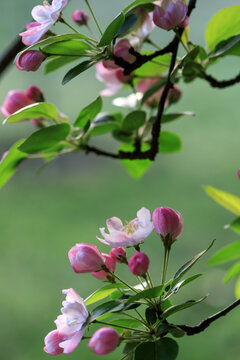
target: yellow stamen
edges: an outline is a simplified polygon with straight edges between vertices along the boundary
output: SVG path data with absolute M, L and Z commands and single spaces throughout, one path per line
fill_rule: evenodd
M 129 223 L 125 220 L 127 225 L 123 226 L 121 230 L 123 232 L 127 232 L 127 234 L 133 234 L 137 228 L 137 225 L 134 226 L 134 222 L 130 223 Z
M 46 6 L 50 5 L 49 4 L 48 1 L 43 1 L 43 5 Z

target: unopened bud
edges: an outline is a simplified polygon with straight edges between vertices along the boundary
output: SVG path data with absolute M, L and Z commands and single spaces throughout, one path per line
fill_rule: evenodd
M 42 52 L 34 50 L 30 50 L 22 54 L 17 58 L 16 63 L 17 68 L 22 71 L 34 71 L 38 70 L 38 69 L 45 58 L 46 57 Z
M 80 26 L 85 25 L 87 25 L 89 18 L 89 17 L 85 11 L 83 10 L 76 10 L 72 15 L 72 19 L 76 24 Z

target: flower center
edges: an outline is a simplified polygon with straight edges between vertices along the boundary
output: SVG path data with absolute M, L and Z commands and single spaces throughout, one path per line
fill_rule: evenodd
M 125 220 L 126 221 L 126 225 L 122 227 L 121 231 L 124 232 L 126 232 L 128 234 L 133 234 L 136 230 L 138 226 L 137 227 L 137 223 L 135 226 L 134 222 L 129 223 Z
M 48 1 L 43 1 L 43 5 L 46 6 L 50 5 L 49 4 Z

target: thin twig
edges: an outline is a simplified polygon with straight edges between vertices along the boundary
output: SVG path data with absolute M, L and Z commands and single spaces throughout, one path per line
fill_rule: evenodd
M 201 77 L 204 79 L 213 87 L 221 89 L 221 88 L 225 88 L 231 86 L 240 82 L 240 72 L 236 77 L 229 80 L 226 80 L 220 81 L 216 79 L 210 75 L 205 74 L 204 77 Z

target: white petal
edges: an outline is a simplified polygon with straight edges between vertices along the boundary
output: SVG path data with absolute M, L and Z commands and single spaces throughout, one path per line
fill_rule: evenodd
M 33 8 L 31 13 L 34 20 L 41 24 L 42 24 L 46 22 L 52 21 L 51 16 L 51 6 L 46 6 L 38 5 Z
M 139 220 L 145 222 L 143 223 L 150 221 L 151 219 L 151 214 L 149 210 L 144 207 L 143 207 L 137 212 L 137 216 Z
M 120 219 L 116 217 L 112 217 L 112 218 L 107 219 L 106 223 L 107 225 L 107 227 L 110 233 L 113 231 L 117 231 L 122 229 L 123 225 L 121 220 Z

